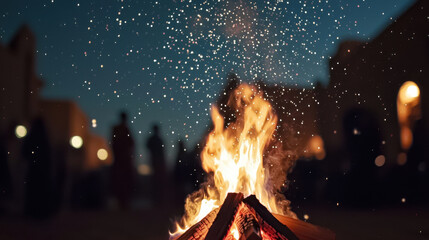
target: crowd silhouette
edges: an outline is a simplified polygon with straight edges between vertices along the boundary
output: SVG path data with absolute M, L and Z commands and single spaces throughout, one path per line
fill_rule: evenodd
M 41 117 L 36 117 L 32 122 L 25 137 L 19 138 L 15 135 L 15 123 L 9 132 L 0 139 L 0 214 L 9 214 L 16 210 L 31 219 L 45 219 L 54 215 L 62 208 L 66 207 L 97 208 L 111 206 L 109 203 L 119 210 L 128 210 L 134 208 L 139 192 L 148 192 L 144 195 L 151 206 L 158 208 L 164 207 L 168 204 L 175 206 L 183 206 L 187 194 L 191 193 L 202 180 L 202 170 L 198 163 L 199 159 L 195 155 L 198 151 L 194 150 L 188 151 L 183 140 L 178 140 L 176 163 L 171 175 L 167 168 L 166 148 L 159 124 L 153 124 L 146 139 L 142 139 L 148 156 L 147 160 L 150 171 L 143 176 L 139 176 L 135 140 L 128 123 L 128 116 L 126 112 L 120 112 L 118 124 L 112 127 L 110 140 L 113 157 L 111 165 L 76 176 L 68 167 L 64 158 L 60 162 L 56 156 L 65 157 L 71 153 L 81 150 L 69 147 L 64 149 L 52 149 L 52 141 L 45 120 Z M 55 156 L 54 151 L 61 152 Z M 15 157 L 23 160 L 15 161 Z M 70 182 L 72 175 L 75 180 Z M 71 189 L 66 191 L 67 185 Z M 142 190 L 142 186 L 148 188 Z
M 177 149 L 177 154 L 174 171 L 170 174 L 167 168 L 166 151 L 166 147 L 161 132 L 161 128 L 159 124 L 153 124 L 150 131 L 150 136 L 144 141 L 144 147 L 147 151 L 151 172 L 151 177 L 146 181 L 150 181 L 149 191 L 149 199 L 153 207 L 161 207 L 165 206 L 170 202 L 177 203 L 178 206 L 182 206 L 187 195 L 191 193 L 202 179 L 199 180 L 194 176 L 201 175 L 202 170 L 198 165 L 199 160 L 195 155 L 195 151 L 188 152 L 183 140 L 178 140 Z M 114 158 L 110 171 L 110 181 L 112 195 L 116 200 L 120 208 L 127 209 L 131 207 L 133 197 L 139 190 L 135 188 L 138 184 L 136 182 L 138 178 L 136 169 L 135 146 L 135 141 L 127 123 L 127 114 L 123 111 L 120 115 L 120 123 L 113 127 L 111 141 Z

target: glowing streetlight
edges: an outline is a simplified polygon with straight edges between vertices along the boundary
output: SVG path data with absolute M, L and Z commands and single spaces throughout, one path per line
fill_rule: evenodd
M 98 150 L 97 153 L 97 157 L 102 161 L 106 160 L 108 158 L 108 154 L 107 150 L 106 150 L 102 148 Z
M 26 136 L 27 135 L 27 131 L 26 127 L 22 125 L 18 125 L 15 130 L 15 134 L 17 138 L 22 138 Z
M 78 149 L 82 147 L 83 143 L 83 139 L 79 136 L 73 136 L 70 140 L 70 145 L 74 148 Z

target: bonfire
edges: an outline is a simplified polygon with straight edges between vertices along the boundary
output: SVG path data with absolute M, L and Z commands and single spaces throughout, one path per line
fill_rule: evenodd
M 185 214 L 177 224 L 175 233 L 171 233 L 171 239 L 298 239 L 296 235 L 315 235 L 314 230 L 296 234 L 285 225 L 298 226 L 309 229 L 309 224 L 298 220 L 296 216 L 290 209 L 290 203 L 277 187 L 283 187 L 291 164 L 285 161 L 285 154 L 278 139 L 276 132 L 278 128 L 278 119 L 269 101 L 265 99 L 262 91 L 255 86 L 247 84 L 241 84 L 232 93 L 228 102 L 228 107 L 234 110 L 235 120 L 227 125 L 217 106 L 212 106 L 211 113 L 214 127 L 208 136 L 205 146 L 201 154 L 202 167 L 208 174 L 207 182 L 201 185 L 201 189 L 187 197 L 185 205 Z M 323 235 L 320 239 L 333 239 L 334 235 L 330 231 L 316 227 L 318 234 Z M 273 167 L 280 168 L 275 171 L 270 171 Z M 278 171 L 282 173 L 279 177 Z

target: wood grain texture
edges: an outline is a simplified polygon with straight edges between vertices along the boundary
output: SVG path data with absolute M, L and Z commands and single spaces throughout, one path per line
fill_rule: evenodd
M 277 220 L 283 224 L 288 226 L 297 236 L 300 240 L 335 240 L 335 233 L 328 229 L 317 226 L 300 220 L 276 214 L 272 214 Z
M 220 209 L 218 214 L 205 238 L 207 240 L 222 240 L 226 236 L 231 225 L 233 221 L 239 205 L 243 199 L 243 193 L 228 193 L 226 198 Z

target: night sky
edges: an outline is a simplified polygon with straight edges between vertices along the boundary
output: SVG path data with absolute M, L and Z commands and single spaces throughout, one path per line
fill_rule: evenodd
M 91 130 L 110 139 L 110 128 L 117 123 L 119 111 L 125 109 L 130 113 L 130 125 L 138 144 L 139 161 L 146 162 L 146 149 L 143 145 L 153 123 L 160 122 L 170 160 L 173 160 L 178 139 L 186 139 L 190 148 L 199 141 L 210 122 L 209 111 L 211 103 L 215 102 L 228 72 L 234 71 L 244 80 L 262 78 L 269 82 L 309 87 L 318 80 L 324 84 L 328 83 L 328 60 L 342 40 L 349 39 L 367 40 L 373 38 L 386 26 L 410 6 L 415 0 L 354 0 L 346 1 L 336 0 L 304 1 L 293 0 L 253 1 L 166 1 L 110 1 L 76 0 L 18 1 L 0 1 L 0 42 L 6 45 L 21 25 L 26 22 L 37 36 L 37 72 L 46 83 L 42 93 L 46 98 L 64 98 L 76 100 L 91 120 L 96 119 L 97 127 Z

